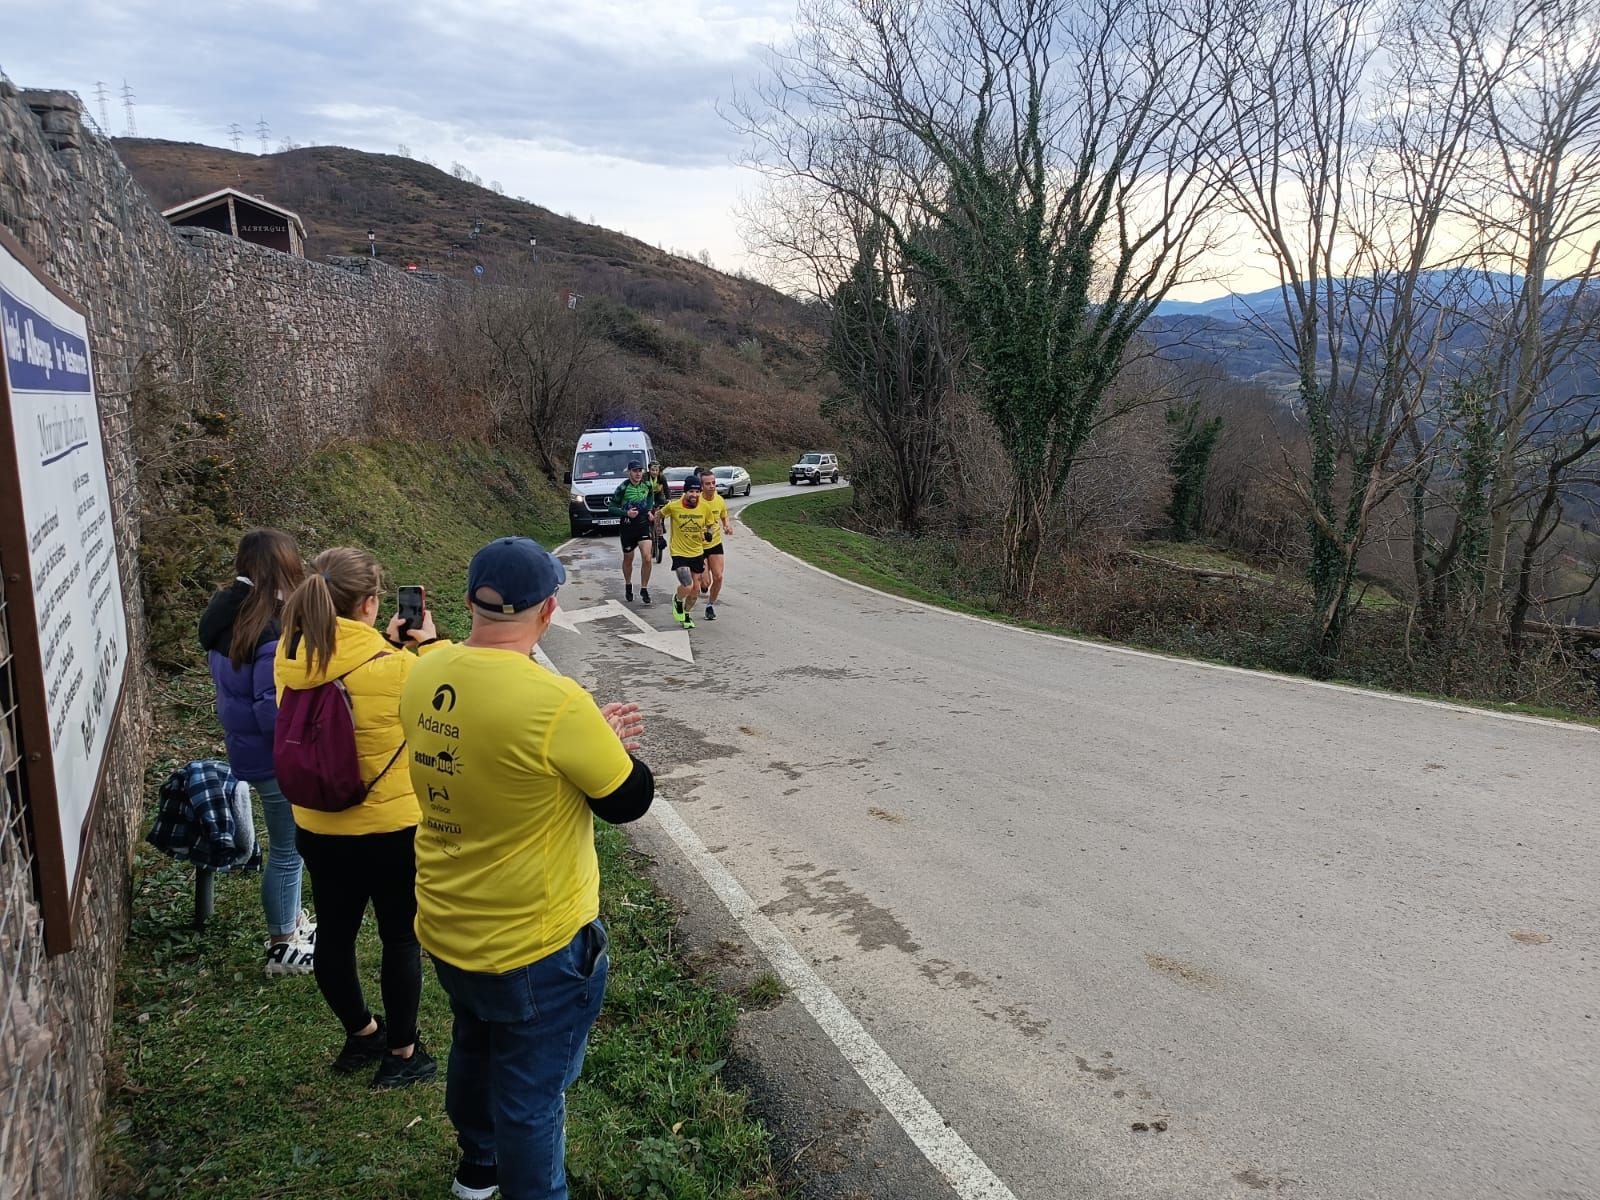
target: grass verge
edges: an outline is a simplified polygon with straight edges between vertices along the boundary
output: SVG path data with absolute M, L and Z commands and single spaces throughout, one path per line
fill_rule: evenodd
M 1303 676 L 1286 651 L 1302 628 L 1301 606 L 1289 587 L 1286 605 L 1267 611 L 1251 609 L 1240 588 L 1230 594 L 1173 573 L 1163 579 L 1160 566 L 1141 565 L 1143 580 L 1120 579 L 1107 586 L 1110 631 L 1061 618 L 1062 608 L 1046 604 L 1023 615 L 1005 608 L 997 591 L 998 574 L 955 543 L 944 539 L 870 535 L 846 527 L 852 496 L 846 488 L 763 501 L 742 511 L 741 520 L 776 547 L 839 576 L 918 601 L 1027 628 L 1086 640 L 1126 644 L 1160 653 L 1288 676 Z M 1336 676 L 1334 682 L 1467 706 L 1600 726 L 1600 716 L 1581 706 L 1535 700 L 1507 702 L 1417 685 L 1397 685 L 1384 672 L 1395 668 L 1391 647 L 1355 645 L 1347 673 Z M 1152 542 L 1138 549 L 1182 565 L 1229 571 L 1266 582 L 1271 578 L 1217 550 Z M 1371 622 L 1402 619 L 1400 603 L 1376 588 L 1362 602 Z M 1094 581 L 1077 580 L 1080 590 L 1094 591 Z
M 366 1076 L 340 1077 L 327 1068 L 343 1038 L 310 977 L 267 979 L 262 974 L 260 876 L 242 872 L 218 876 L 215 914 L 204 933 L 191 930 L 193 871 L 142 845 L 135 865 L 132 924 L 118 977 L 103 1145 L 107 1196 L 384 1200 L 445 1196 L 457 1155 L 439 1081 L 398 1092 L 370 1092 Z M 619 829 L 599 828 L 603 914 L 613 940 L 610 985 L 582 1077 L 569 1094 L 569 1170 L 575 1198 L 650 1197 L 666 1200 L 777 1200 L 767 1133 L 721 1076 L 739 1002 L 699 983 L 673 953 L 674 913 L 648 882 Z M 564 510 L 523 486 L 516 457 L 474 447 L 388 447 L 347 447 L 320 455 L 285 485 L 278 521 L 298 533 L 308 551 L 343 542 L 373 548 L 394 577 L 428 584 L 442 626 L 464 629 L 460 600 L 467 558 L 487 538 L 512 531 L 550 538 L 564 528 Z M 158 732 L 148 791 L 184 760 L 222 754 L 207 675 L 199 666 L 159 682 Z M 421 1035 L 443 1062 L 449 1039 L 449 1004 L 425 967 Z M 369 921 L 359 944 L 363 976 L 376 1003 L 377 942 Z
M 753 484 L 761 484 L 787 482 L 789 469 L 798 458 L 800 451 L 794 454 L 782 456 L 768 456 L 749 461 L 743 464 L 751 476 Z
M 542 478 L 528 455 L 478 444 L 415 444 L 388 441 L 366 445 L 344 445 L 321 452 L 285 481 L 269 519 L 296 534 L 307 557 L 331 545 L 352 545 L 371 550 L 385 567 L 389 584 L 423 584 L 442 635 L 464 637 L 469 625 L 464 603 L 467 567 L 474 552 L 489 540 L 506 535 L 531 536 L 549 548 L 568 538 L 566 498 Z

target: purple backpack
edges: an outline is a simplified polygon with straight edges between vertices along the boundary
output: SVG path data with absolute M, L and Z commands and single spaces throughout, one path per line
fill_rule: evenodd
M 324 812 L 338 812 L 361 803 L 397 760 L 405 747 L 404 739 L 382 771 L 369 784 L 362 781 L 357 750 L 352 702 L 343 680 L 358 667 L 342 676 L 308 689 L 285 689 L 280 703 L 274 733 L 273 756 L 276 777 L 281 790 L 293 805 Z M 385 656 L 382 652 L 360 666 Z

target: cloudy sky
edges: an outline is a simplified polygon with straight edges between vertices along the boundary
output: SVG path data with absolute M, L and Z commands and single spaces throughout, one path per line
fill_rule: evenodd
M 756 180 L 733 163 L 740 144 L 715 107 L 757 71 L 761 47 L 784 36 L 796 0 L 619 0 L 278 0 L 268 3 L 227 0 L 58 0 L 52 5 L 9 5 L 0 40 L 0 67 L 19 85 L 75 89 L 98 120 L 95 85 L 103 80 L 112 91 L 109 133 L 123 134 L 122 81 L 132 87 L 139 135 L 228 145 L 231 122 L 245 130 L 244 150 L 257 150 L 256 122 L 265 117 L 273 150 L 284 139 L 394 153 L 401 144 L 444 168 L 457 161 L 514 195 L 689 253 L 707 249 L 718 266 L 733 268 L 744 258 L 731 208 Z
M 98 121 L 97 82 L 110 90 L 108 133 L 127 131 L 121 95 L 124 80 L 132 90 L 139 135 L 228 146 L 230 124 L 241 127 L 243 150 L 258 150 L 257 121 L 269 125 L 269 146 L 331 144 L 394 154 L 400 147 L 447 170 L 455 161 L 514 195 L 688 254 L 708 250 L 716 266 L 732 271 L 746 260 L 733 208 L 760 187 L 756 176 L 735 164 L 741 142 L 716 109 L 760 72 L 763 47 L 786 39 L 797 0 L 251 0 L 57 0 L 52 4 L 9 4 L 0 23 L 0 67 L 18 85 L 74 89 Z M 1173 291 L 1173 298 L 1213 297 L 1227 288 L 1211 280 Z

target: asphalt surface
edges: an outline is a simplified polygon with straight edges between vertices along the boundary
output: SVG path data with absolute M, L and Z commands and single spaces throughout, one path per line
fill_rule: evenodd
M 1600 1198 L 1600 736 L 1592 729 L 1482 714 L 1073 643 L 938 612 L 852 586 L 794 562 L 740 527 L 728 543 L 728 585 L 716 619 L 692 632 L 693 664 L 621 639 L 631 625 L 599 619 L 550 633 L 544 649 L 603 697 L 637 699 L 651 720 L 644 748 L 677 812 L 971 1149 L 1023 1200 L 1087 1197 Z M 937 1196 L 938 1184 L 792 1001 L 752 1022 L 781 1027 L 765 1043 L 795 1050 L 765 1083 L 842 1089 L 839 1099 L 797 1107 L 799 1120 L 852 1119 L 849 1139 L 829 1143 L 835 1161 L 858 1153 L 859 1182 L 830 1194 Z M 748 962 L 749 954 L 652 817 L 633 828 L 700 922 L 699 952 Z M 614 538 L 571 543 L 568 610 L 622 596 Z M 663 566 L 646 620 L 668 629 L 671 586 Z

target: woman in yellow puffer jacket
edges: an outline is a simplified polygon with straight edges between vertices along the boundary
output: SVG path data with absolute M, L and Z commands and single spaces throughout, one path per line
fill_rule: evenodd
M 412 786 L 398 706 L 401 690 L 417 654 L 446 644 L 437 638 L 430 612 L 401 642 L 401 618 L 392 619 L 385 636 L 374 628 L 384 579 L 374 556 L 355 548 L 334 548 L 317 555 L 306 578 L 285 603 L 274 676 L 280 697 L 285 689 L 307 689 L 342 678 L 351 703 L 359 766 L 369 792 L 359 804 L 335 813 L 294 806 L 298 848 L 311 878 L 319 914 L 313 971 L 324 998 L 345 1029 L 345 1044 L 332 1066 L 347 1073 L 378 1063 L 373 1087 L 401 1087 L 433 1077 L 438 1068 L 417 1037 L 421 984 L 420 948 L 415 933 L 415 833 L 421 814 Z M 383 948 L 380 981 L 387 1019 L 366 1007 L 357 969 L 355 942 L 370 901 Z

